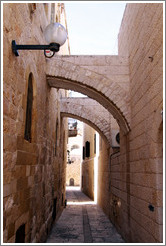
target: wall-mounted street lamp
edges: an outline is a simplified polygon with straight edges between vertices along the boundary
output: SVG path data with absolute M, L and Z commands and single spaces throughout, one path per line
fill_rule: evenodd
M 65 28 L 59 23 L 52 23 L 48 25 L 44 31 L 44 33 L 45 39 L 48 44 L 49 45 L 17 45 L 15 41 L 16 40 L 12 40 L 12 49 L 13 53 L 17 56 L 19 56 L 18 50 L 44 50 L 44 53 L 46 57 L 50 58 L 54 56 L 55 52 L 58 52 L 61 45 L 62 46 L 64 44 L 67 38 L 67 33 Z

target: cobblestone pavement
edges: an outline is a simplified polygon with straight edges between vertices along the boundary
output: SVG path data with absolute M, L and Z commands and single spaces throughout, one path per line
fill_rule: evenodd
M 47 239 L 46 243 L 124 243 L 124 241 L 120 235 L 103 212 L 101 208 L 97 205 L 84 194 L 79 190 L 67 189 L 66 195 L 67 201 L 67 205 L 58 221 L 53 226 L 52 230 Z

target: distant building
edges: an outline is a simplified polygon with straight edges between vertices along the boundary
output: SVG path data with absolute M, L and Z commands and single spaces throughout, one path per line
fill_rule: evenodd
M 68 145 L 67 143 L 68 149 L 68 157 L 67 161 L 66 178 L 66 185 L 69 186 L 80 186 L 81 171 L 82 153 L 82 140 L 83 124 L 82 122 L 74 120 L 75 119 L 68 119 L 69 127 L 69 132 Z M 70 132 L 70 131 L 74 131 L 78 132 L 74 136 L 74 138 Z

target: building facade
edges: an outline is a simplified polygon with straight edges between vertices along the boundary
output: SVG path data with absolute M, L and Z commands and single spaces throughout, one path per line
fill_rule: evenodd
M 61 97 L 67 95 L 66 90 L 59 90 L 49 87 L 46 81 L 46 72 L 45 74 L 47 60 L 42 51 L 20 51 L 18 58 L 13 54 L 11 48 L 11 41 L 15 39 L 17 44 L 45 44 L 43 33 L 46 26 L 51 22 L 57 21 L 66 26 L 66 22 L 64 4 L 60 3 L 56 4 L 52 3 L 3 3 L 3 45 L 4 49 L 3 58 L 3 108 L 4 112 L 3 127 L 3 147 L 4 151 L 3 156 L 3 181 L 4 223 L 3 227 L 4 233 L 4 242 L 12 243 L 23 242 L 44 242 L 50 229 L 52 223 L 61 213 L 64 205 L 65 197 L 65 182 L 66 176 L 65 169 L 66 165 L 67 139 L 67 120 L 60 117 L 59 102 Z M 66 44 L 57 55 L 64 54 L 69 55 L 69 44 L 67 39 Z
M 68 156 L 66 172 L 66 185 L 69 186 L 76 186 L 80 187 L 81 166 L 82 158 L 82 142 L 83 126 L 82 122 L 68 118 L 69 129 L 68 142 L 67 146 Z

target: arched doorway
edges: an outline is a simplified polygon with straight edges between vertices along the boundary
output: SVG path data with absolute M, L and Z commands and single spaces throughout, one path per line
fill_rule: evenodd
M 74 186 L 74 179 L 72 178 L 70 178 L 69 186 L 70 184 L 70 186 Z

